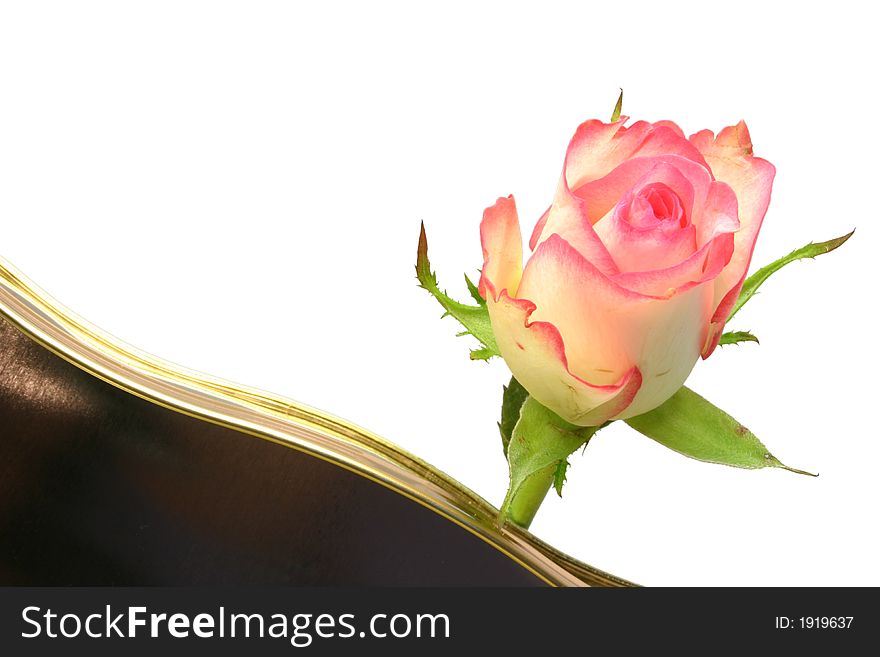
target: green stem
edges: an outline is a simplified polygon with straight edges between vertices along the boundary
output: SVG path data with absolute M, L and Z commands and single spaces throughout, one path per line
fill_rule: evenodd
M 553 484 L 558 464 L 553 464 L 531 474 L 518 488 L 515 493 L 509 490 L 501 509 L 501 516 L 504 521 L 511 522 L 527 529 L 530 525 Z
M 585 445 L 600 427 L 584 427 L 573 425 L 542 405 L 529 395 L 520 404 L 517 422 L 511 432 L 506 451 L 510 474 L 510 481 L 507 494 L 500 510 L 499 524 L 512 523 L 528 529 L 550 488 L 555 485 L 560 495 L 564 483 L 568 459 L 571 454 Z M 510 426 L 510 414 L 503 406 L 501 432 L 505 436 L 505 428 Z M 509 387 L 506 394 L 510 402 L 510 392 L 513 388 Z

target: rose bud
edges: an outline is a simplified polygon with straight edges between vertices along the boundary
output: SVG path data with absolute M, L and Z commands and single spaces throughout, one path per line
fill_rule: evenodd
M 717 137 L 705 130 L 687 138 L 675 124 L 638 122 L 627 128 L 624 119 L 609 124 L 594 119 L 581 125 L 568 146 L 562 175 L 552 205 L 536 224 L 529 244 L 532 254 L 523 268 L 521 231 L 513 197 L 502 198 L 485 211 L 480 229 L 484 260 L 479 290 L 486 301 L 499 350 L 515 377 L 535 399 L 574 425 L 592 426 L 645 413 L 662 404 L 682 386 L 700 356 L 706 358 L 713 352 L 744 280 L 770 196 L 775 169 L 769 162 L 753 156 L 749 133 L 744 123 L 723 129 Z

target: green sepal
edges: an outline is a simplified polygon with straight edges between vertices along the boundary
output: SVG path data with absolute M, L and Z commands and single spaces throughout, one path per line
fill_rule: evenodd
M 847 234 L 821 243 L 810 243 L 794 251 L 757 271 L 745 281 L 736 302 L 727 318 L 727 323 L 756 292 L 761 285 L 773 274 L 786 265 L 800 259 L 811 258 L 828 253 L 836 249 L 846 242 L 853 235 L 854 230 Z
M 619 120 L 621 115 L 622 110 L 623 96 L 623 91 L 621 87 L 620 93 L 611 116 L 611 124 Z
M 428 245 L 424 225 L 422 221 L 417 254 L 416 273 L 420 287 L 428 291 L 438 301 L 445 311 L 443 316 L 449 315 L 456 319 L 465 328 L 465 332 L 458 335 L 469 334 L 476 338 L 482 345 L 479 349 L 471 351 L 471 360 L 487 360 L 492 357 L 499 355 L 498 349 L 492 329 L 487 307 L 484 303 L 477 306 L 466 305 L 452 299 L 445 292 L 440 290 L 435 273 L 431 270 L 428 255 Z M 466 276 L 472 296 L 476 289 Z
M 725 345 L 736 344 L 746 342 L 754 342 L 760 344 L 758 338 L 748 331 L 735 331 L 731 332 L 727 332 L 722 334 L 719 340 L 719 345 Z
M 498 425 L 501 436 L 504 455 L 507 458 L 508 446 L 515 427 L 520 417 L 520 411 L 522 406 L 529 394 L 527 390 L 512 376 L 509 384 L 503 387 L 502 405 L 501 412 L 501 419 Z
M 811 474 L 783 465 L 752 432 L 728 414 L 686 387 L 682 387 L 666 402 L 650 412 L 625 420 L 634 429 L 665 446 L 686 456 L 702 461 L 749 469 L 777 467 L 801 474 Z
M 597 431 L 599 427 L 581 427 L 570 424 L 529 396 L 521 406 L 519 418 L 514 428 L 507 450 L 510 478 L 508 493 L 501 508 L 501 518 L 527 528 L 551 486 L 560 481 L 557 475 L 561 463 L 567 460 L 568 456 L 586 443 Z

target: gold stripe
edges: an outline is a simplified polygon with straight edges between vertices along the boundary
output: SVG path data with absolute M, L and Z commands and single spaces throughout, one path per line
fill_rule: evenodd
M 127 392 L 174 411 L 214 423 L 318 457 L 374 481 L 447 518 L 511 558 L 549 584 L 556 586 L 626 586 L 632 584 L 582 563 L 553 548 L 517 526 L 497 526 L 497 509 L 455 480 L 393 444 L 353 424 L 307 406 L 271 394 L 191 371 L 147 354 L 108 335 L 60 305 L 0 257 L 0 312 L 26 335 L 79 368 Z

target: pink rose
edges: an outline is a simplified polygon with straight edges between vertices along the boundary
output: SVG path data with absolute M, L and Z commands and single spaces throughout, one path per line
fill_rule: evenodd
M 501 354 L 512 372 L 533 397 L 571 423 L 587 427 L 648 412 L 670 398 L 685 381 L 699 357 L 707 358 L 717 345 L 726 320 L 744 281 L 760 226 L 769 203 L 775 169 L 769 162 L 752 156 L 751 140 L 745 123 L 723 129 L 716 138 L 708 129 L 688 137 L 672 122 L 624 124 L 625 118 L 610 124 L 591 119 L 580 126 L 569 144 L 562 175 L 553 203 L 534 228 L 529 245 L 533 253 L 523 269 L 521 232 L 513 197 L 503 198 L 485 211 L 480 229 L 484 260 L 479 290 L 487 301 L 492 326 Z

